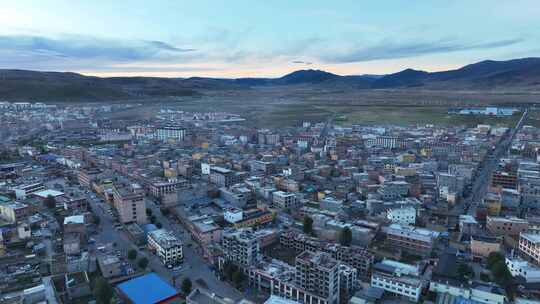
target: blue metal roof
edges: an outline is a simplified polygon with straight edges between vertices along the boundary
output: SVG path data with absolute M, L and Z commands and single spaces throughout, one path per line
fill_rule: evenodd
M 178 292 L 170 285 L 153 272 L 148 274 L 144 275 L 120 284 L 117 287 L 124 295 L 128 297 L 131 302 L 135 304 L 155 304 L 178 295 Z

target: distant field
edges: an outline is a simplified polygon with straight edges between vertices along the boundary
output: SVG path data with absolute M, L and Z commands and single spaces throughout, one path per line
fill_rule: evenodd
M 521 116 L 517 115 L 510 117 L 464 116 L 447 114 L 448 108 L 471 105 L 502 104 L 526 102 L 528 98 L 512 96 L 469 94 L 459 94 L 453 95 L 449 93 L 442 94 L 440 98 L 436 97 L 433 92 L 412 92 L 408 91 L 374 92 L 360 92 L 356 95 L 342 94 L 335 92 L 320 92 L 316 94 L 299 90 L 293 91 L 283 91 L 273 90 L 253 90 L 240 95 L 236 92 L 227 92 L 217 95 L 209 95 L 199 98 L 188 98 L 178 101 L 155 100 L 140 107 L 112 114 L 110 118 L 148 118 L 154 116 L 164 104 L 185 111 L 221 111 L 235 113 L 241 115 L 248 120 L 243 124 L 258 127 L 298 126 L 303 121 L 319 122 L 324 121 L 336 113 L 336 123 L 345 125 L 356 124 L 423 124 L 462 125 L 491 124 L 514 125 Z M 487 102 L 492 99 L 492 103 Z

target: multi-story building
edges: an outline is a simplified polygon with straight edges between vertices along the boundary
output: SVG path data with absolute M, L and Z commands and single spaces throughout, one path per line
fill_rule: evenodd
M 30 211 L 29 206 L 23 203 L 15 201 L 0 202 L 0 217 L 4 220 L 8 221 L 10 223 L 16 223 L 20 221 L 26 217 Z
M 260 249 L 258 240 L 255 234 L 249 230 L 235 230 L 231 229 L 223 231 L 222 236 L 222 246 L 225 260 L 239 264 L 240 266 L 247 267 L 253 264 L 259 260 L 259 253 Z
M 272 194 L 272 199 L 273 205 L 277 208 L 284 210 L 291 210 L 295 209 L 298 205 L 298 201 L 297 197 L 295 193 L 292 193 L 280 191 L 277 191 Z
M 143 224 L 146 223 L 146 207 L 144 199 L 144 190 L 137 184 L 133 184 L 129 185 L 116 185 L 113 189 L 113 198 L 114 206 L 118 213 L 120 222 L 124 224 L 135 222 L 139 224 Z
M 358 279 L 358 274 L 356 269 L 345 264 L 339 264 L 339 273 L 340 299 L 342 303 L 346 303 L 354 294 L 358 290 L 360 286 Z
M 521 233 L 527 231 L 529 225 L 527 220 L 515 217 L 495 217 L 487 216 L 486 221 L 486 229 L 496 236 L 517 236 Z
M 525 233 L 521 233 L 519 243 L 519 250 L 523 257 L 529 260 L 538 265 L 540 265 L 540 235 L 538 234 Z
M 519 258 L 515 257 L 506 257 L 505 261 L 508 269 L 513 277 L 522 277 L 526 283 L 540 283 L 540 268 L 532 265 L 528 262 Z
M 416 222 L 416 210 L 414 207 L 410 206 L 405 207 L 401 206 L 400 207 L 388 209 L 386 213 L 387 219 L 394 223 L 405 225 L 414 225 Z
M 243 172 L 236 172 L 225 168 L 213 166 L 210 169 L 210 182 L 220 187 L 225 187 L 227 188 L 235 184 L 242 182 L 245 175 Z
M 494 187 L 499 187 L 510 189 L 517 189 L 518 184 L 518 180 L 516 172 L 499 171 L 495 171 L 492 175 L 491 184 Z
M 12 189 L 15 193 L 17 199 L 24 199 L 30 194 L 45 190 L 43 183 L 34 183 L 30 184 L 25 184 L 17 186 Z
M 336 259 L 332 258 L 330 254 L 321 252 L 314 252 L 306 251 L 296 257 L 295 268 L 295 285 L 309 292 L 317 295 L 327 300 L 327 303 L 335 304 L 339 303 L 339 263 Z
M 98 169 L 89 168 L 85 168 L 78 171 L 77 177 L 80 185 L 85 187 L 90 188 L 93 181 L 94 181 L 99 177 L 102 172 Z
M 169 125 L 171 126 L 167 126 L 157 127 L 154 134 L 154 139 L 156 139 L 162 141 L 174 140 L 177 141 L 183 141 L 185 138 L 186 133 L 186 129 L 180 126 Z
M 471 253 L 473 257 L 479 259 L 483 259 L 488 257 L 490 253 L 495 252 L 501 252 L 501 245 L 502 241 L 501 237 L 490 236 L 474 234 L 470 236 L 470 245 Z
M 183 250 L 182 241 L 175 236 L 172 232 L 164 229 L 158 229 L 148 233 L 148 246 L 152 251 L 153 249 L 164 265 L 175 265 L 183 261 Z
M 405 226 L 397 224 L 392 224 L 385 228 L 386 235 L 389 245 L 412 253 L 424 255 L 431 253 L 435 241 L 438 236 L 438 232 L 412 226 Z
M 420 276 L 420 272 L 418 266 L 411 265 L 391 260 L 384 260 L 373 266 L 373 270 L 371 278 L 371 286 L 383 289 L 388 292 L 402 297 L 413 302 L 418 302 L 420 298 L 422 289 L 424 284 Z
M 280 243 L 283 247 L 294 249 L 298 253 L 306 251 L 316 252 L 320 251 L 328 253 L 335 259 L 344 264 L 354 267 L 358 271 L 357 275 L 362 278 L 366 278 L 369 277 L 372 265 L 374 261 L 374 255 L 370 251 L 363 247 L 357 246 L 343 246 L 339 244 L 325 242 L 313 237 L 290 230 L 282 233 L 280 236 Z

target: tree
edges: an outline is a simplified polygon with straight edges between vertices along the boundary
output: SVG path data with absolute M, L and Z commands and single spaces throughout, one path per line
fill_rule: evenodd
M 160 210 L 163 216 L 168 216 L 170 214 L 170 210 L 164 207 L 161 207 Z
M 163 226 L 161 222 L 156 222 L 155 224 L 158 229 L 161 229 Z
M 341 245 L 346 246 L 350 246 L 350 245 L 352 241 L 352 232 L 349 227 L 346 227 L 342 229 L 339 236 L 339 241 Z
M 228 261 L 226 261 L 223 266 L 223 272 L 225 277 L 228 281 L 232 281 L 233 275 L 237 270 L 238 268 L 236 265 Z
M 305 216 L 303 220 L 303 232 L 307 234 L 312 234 L 313 232 L 313 220 L 309 216 Z
M 153 213 L 151 209 L 150 208 L 146 208 L 146 215 L 150 217 L 151 217 Z
M 145 257 L 143 257 L 138 260 L 138 266 L 142 269 L 146 269 L 147 265 L 148 267 L 149 262 L 147 258 Z
M 94 223 L 98 226 L 100 225 L 101 220 L 99 216 L 95 215 L 94 214 L 93 219 Z
M 154 224 L 156 222 L 156 218 L 153 214 L 151 217 L 150 215 L 150 222 Z
M 189 278 L 185 278 L 182 282 L 181 284 L 181 288 L 182 292 L 186 295 L 190 293 L 192 288 L 192 283 L 190 279 Z
M 52 209 L 56 208 L 56 200 L 52 195 L 48 195 L 50 196 L 47 196 L 44 202 L 45 202 L 45 206 L 50 209 Z
M 241 269 L 237 269 L 232 275 L 232 281 L 238 289 L 238 287 L 240 287 L 244 279 L 244 274 L 242 270 Z
M 464 263 L 461 263 L 458 265 L 457 272 L 458 279 L 462 281 L 472 279 L 474 278 L 474 271 L 472 267 Z
M 135 260 L 137 258 L 138 252 L 134 249 L 130 249 L 128 252 L 127 256 L 129 260 Z
M 497 252 L 492 252 L 488 255 L 487 262 L 487 267 L 491 269 L 497 262 L 506 260 L 505 259 L 504 257 L 501 253 Z
M 105 279 L 101 277 L 99 277 L 96 281 L 94 292 L 95 298 L 96 296 L 97 303 L 104 304 L 108 304 L 110 303 L 114 293 L 113 289 Z

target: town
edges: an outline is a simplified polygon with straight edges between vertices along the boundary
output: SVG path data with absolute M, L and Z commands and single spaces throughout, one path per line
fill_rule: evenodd
M 515 125 L 357 125 L 343 126 L 332 120 L 303 122 L 294 127 L 257 128 L 242 124 L 246 118 L 228 113 L 191 113 L 165 105 L 152 119 L 105 119 L 110 112 L 137 106 L 133 104 L 95 105 L 65 105 L 5 101 L 0 104 L 0 277 L 0 303 L 260 303 L 275 304 L 402 303 L 532 303 L 540 298 L 540 129 L 528 124 L 529 108 L 515 108 L 521 115 Z

